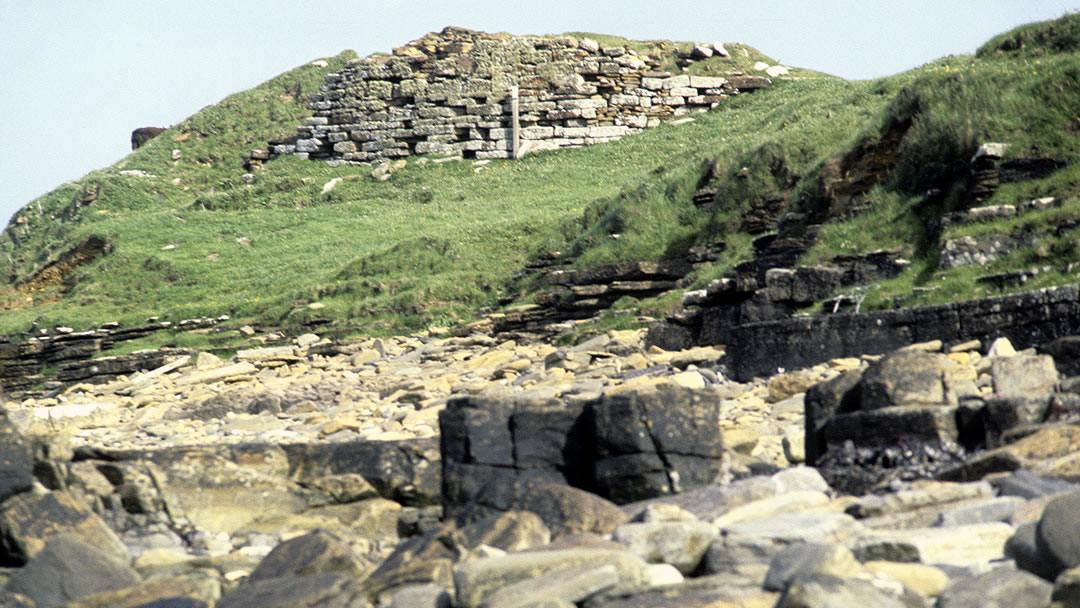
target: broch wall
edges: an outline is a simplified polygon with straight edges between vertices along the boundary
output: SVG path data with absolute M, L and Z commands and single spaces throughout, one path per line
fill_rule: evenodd
M 767 86 L 769 79 L 737 73 L 721 76 L 699 76 L 659 71 L 660 61 L 656 55 L 640 55 L 625 46 L 603 47 L 590 39 L 521 37 L 448 28 L 394 50 L 393 55 L 354 60 L 339 73 L 327 75 L 322 94 L 314 95 L 310 107 L 316 112 L 299 131 L 296 141 L 271 142 L 268 156 L 296 153 L 307 158 L 328 160 L 338 163 L 363 163 L 422 154 L 463 156 L 467 158 L 515 158 L 528 152 L 609 142 L 677 118 L 711 108 L 730 95 Z M 702 55 L 727 53 L 720 44 L 698 50 Z

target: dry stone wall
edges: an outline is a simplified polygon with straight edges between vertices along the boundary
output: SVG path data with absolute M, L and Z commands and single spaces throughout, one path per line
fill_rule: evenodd
M 474 158 L 510 158 L 534 151 L 609 142 L 677 118 L 710 109 L 730 95 L 770 85 L 768 78 L 738 74 L 699 76 L 659 71 L 660 59 L 654 55 L 640 55 L 625 46 L 603 47 L 590 39 L 521 37 L 448 28 L 394 50 L 392 56 L 375 56 L 353 61 L 339 73 L 328 75 L 322 93 L 314 96 L 310 106 L 316 113 L 299 130 L 296 142 L 271 142 L 269 156 L 295 153 L 307 158 L 329 160 L 336 163 L 362 163 L 422 154 L 433 154 Z M 721 44 L 702 49 L 701 53 L 726 53 Z

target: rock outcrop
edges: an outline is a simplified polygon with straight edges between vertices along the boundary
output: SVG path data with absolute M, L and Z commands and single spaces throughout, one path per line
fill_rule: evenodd
M 1080 410 L 1071 377 L 1079 367 L 1072 337 L 1019 353 L 1008 343 L 920 344 L 881 356 L 839 359 L 742 385 L 719 374 L 720 350 L 700 347 L 675 352 L 643 347 L 644 332 L 612 332 L 574 347 L 494 340 L 490 337 L 381 339 L 334 345 L 307 335 L 291 346 L 250 348 L 226 363 L 200 354 L 151 372 L 96 385 L 76 384 L 56 397 L 9 402 L 0 521 L 5 562 L 3 601 L 11 605 L 262 605 L 521 606 L 541 600 L 554 606 L 804 605 L 844 598 L 877 606 L 973 605 L 973 590 L 1010 605 L 1047 606 L 1075 595 L 1075 448 Z M 94 402 L 100 411 L 49 417 L 39 414 Z M 792 466 L 804 459 L 821 467 Z

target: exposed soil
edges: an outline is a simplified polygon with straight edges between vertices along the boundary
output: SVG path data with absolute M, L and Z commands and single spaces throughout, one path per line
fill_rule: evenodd
M 58 297 L 69 291 L 74 285 L 70 280 L 75 270 L 112 251 L 112 245 L 102 237 L 95 235 L 88 237 L 80 244 L 66 251 L 30 276 L 16 283 L 13 287 L 0 292 L 0 310 L 9 310 L 20 309 L 34 304 L 33 295 L 53 287 L 62 286 L 61 292 Z

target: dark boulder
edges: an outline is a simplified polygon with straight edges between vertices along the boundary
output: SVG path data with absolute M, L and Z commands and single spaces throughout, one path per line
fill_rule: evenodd
M 1065 336 L 1052 341 L 1038 348 L 1038 352 L 1052 356 L 1057 372 L 1066 377 L 1080 376 L 1080 336 Z
M 825 425 L 835 414 L 855 411 L 858 407 L 858 394 L 856 389 L 862 376 L 862 369 L 854 369 L 829 380 L 810 387 L 805 394 L 804 402 L 805 424 L 805 457 L 808 465 L 814 465 L 827 449 L 825 441 Z
M 723 470 L 724 442 L 718 424 L 719 400 L 713 393 L 697 392 L 667 383 L 602 397 L 599 401 L 567 403 L 503 400 L 475 397 L 454 398 L 440 414 L 443 479 L 443 506 L 447 516 L 457 516 L 467 507 L 473 514 L 529 507 L 521 499 L 534 488 L 551 484 L 571 486 L 619 503 L 675 493 L 714 482 Z
M 718 424 L 720 400 L 707 394 L 667 384 L 662 384 L 643 390 L 633 390 L 606 396 L 595 407 L 595 481 L 598 493 L 619 504 L 678 492 L 714 483 L 723 471 L 724 442 Z
M 135 150 L 144 145 L 152 139 L 163 133 L 167 129 L 159 127 L 141 127 L 132 131 L 131 138 L 131 142 L 132 150 Z

